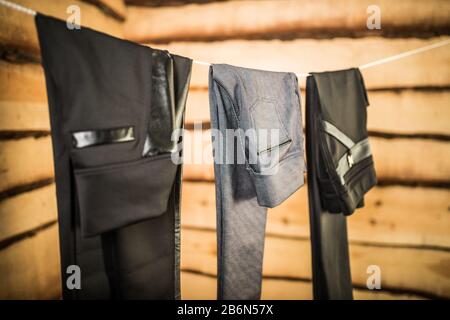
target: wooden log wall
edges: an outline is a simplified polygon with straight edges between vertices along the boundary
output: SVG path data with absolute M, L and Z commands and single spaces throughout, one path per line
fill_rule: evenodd
M 370 99 L 368 126 L 380 184 L 367 195 L 366 207 L 349 218 L 349 234 L 354 295 L 359 299 L 409 299 L 450 298 L 450 165 L 447 160 L 450 155 L 450 46 L 363 71 Z M 113 35 L 126 38 L 200 60 L 266 69 L 304 72 L 352 67 L 407 50 L 448 38 L 450 33 L 449 2 L 444 0 L 418 1 L 378 1 L 382 11 L 382 30 L 366 30 L 366 7 L 373 2 L 363 0 L 321 1 L 199 1 L 169 1 L 173 6 L 158 0 L 129 0 L 127 8 L 121 0 L 52 1 L 48 0 L 13 0 L 44 13 L 65 19 L 67 5 L 78 4 L 82 11 L 82 24 Z M 0 6 L 0 196 L 0 298 L 46 299 L 60 297 L 57 218 L 49 122 L 43 71 L 39 63 L 39 48 L 32 18 Z M 264 263 L 263 299 L 311 299 L 311 265 L 306 186 L 269 213 Z M 214 299 L 216 295 L 216 265 L 214 177 L 211 165 L 185 165 L 182 206 L 182 299 Z M 195 64 L 187 108 L 187 126 L 191 129 L 196 122 L 209 129 L 209 108 L 207 90 L 207 68 Z M 366 267 L 371 264 L 380 265 L 382 273 L 382 291 L 371 291 L 366 288 Z M 196 132 L 192 135 L 200 135 L 201 145 L 186 145 L 186 154 L 196 155 L 210 148 L 208 131 Z M 304 91 L 304 78 L 299 85 Z M 302 106 L 304 112 L 304 96 L 302 91 Z

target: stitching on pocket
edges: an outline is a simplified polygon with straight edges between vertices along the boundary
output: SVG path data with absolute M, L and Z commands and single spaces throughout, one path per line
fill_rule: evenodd
M 286 138 L 281 141 L 278 145 L 273 145 L 263 150 L 258 151 L 258 154 L 267 151 L 271 150 L 278 146 L 282 146 L 289 142 L 293 140 L 288 133 L 287 129 L 286 129 L 285 125 L 281 119 L 280 114 L 278 108 L 278 104 L 277 100 L 272 98 L 261 97 L 256 99 L 256 100 L 249 109 L 249 113 L 251 118 L 253 128 L 257 130 L 260 129 L 266 129 L 271 130 L 271 128 L 257 128 L 253 111 L 258 112 L 255 110 L 260 102 L 263 101 L 271 105 L 278 120 L 279 126 Z

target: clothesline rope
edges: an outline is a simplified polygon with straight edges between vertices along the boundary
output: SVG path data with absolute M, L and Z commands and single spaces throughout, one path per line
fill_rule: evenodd
M 447 39 L 428 45 L 407 51 L 391 56 L 381 59 L 359 66 L 361 70 L 369 68 L 390 62 L 397 60 L 417 54 L 430 50 L 444 46 L 450 44 L 450 39 Z M 5 0 L 0 0 L 0 4 L 6 7 L 29 15 L 36 16 L 37 12 L 31 9 L 15 3 Z M 193 60 L 193 63 L 200 65 L 207 66 L 211 66 L 211 63 L 203 61 L 197 60 Z M 299 77 L 307 77 L 310 73 L 302 73 L 296 72 L 295 74 Z
M 11 9 L 18 11 L 34 16 L 36 16 L 37 12 L 31 9 L 15 3 L 8 1 L 4 0 L 0 0 L 0 5 L 2 5 Z

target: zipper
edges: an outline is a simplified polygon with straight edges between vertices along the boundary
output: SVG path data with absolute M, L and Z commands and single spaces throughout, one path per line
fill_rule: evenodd
M 271 147 L 264 150 L 258 152 L 257 154 L 258 156 L 265 153 L 269 152 L 276 148 L 279 148 L 287 144 L 292 142 L 292 139 L 289 139 L 284 142 L 278 145 L 274 146 Z

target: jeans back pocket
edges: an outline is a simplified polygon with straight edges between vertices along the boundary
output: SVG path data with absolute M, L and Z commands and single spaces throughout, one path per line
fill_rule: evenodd
M 249 163 L 254 171 L 260 173 L 277 165 L 280 160 L 287 151 L 292 140 L 287 130 L 280 117 L 277 100 L 269 98 L 259 98 L 250 109 L 251 127 L 252 131 L 249 135 L 250 140 L 248 154 Z

